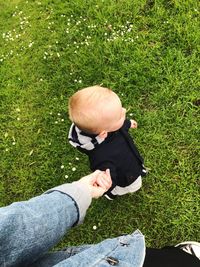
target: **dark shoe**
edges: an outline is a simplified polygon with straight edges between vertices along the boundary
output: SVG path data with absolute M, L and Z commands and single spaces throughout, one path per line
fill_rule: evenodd
M 114 200 L 117 196 L 112 194 L 111 192 L 107 192 L 107 193 L 103 195 L 109 200 Z

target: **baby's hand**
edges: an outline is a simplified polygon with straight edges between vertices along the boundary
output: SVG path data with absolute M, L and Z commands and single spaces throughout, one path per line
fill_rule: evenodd
M 110 172 L 109 168 L 108 170 L 107 168 L 106 171 L 101 171 L 101 175 L 100 173 L 98 177 L 97 175 L 96 184 L 96 185 L 102 188 L 107 191 L 110 187 L 111 187 L 112 183 Z
M 131 122 L 131 127 L 129 128 L 137 128 L 137 122 L 134 120 L 130 120 Z
M 97 170 L 94 172 L 80 179 L 77 183 L 84 184 L 89 190 L 92 198 L 98 198 L 101 196 L 111 187 L 112 183 L 112 182 L 109 169 L 105 170 L 107 171 L 103 171 Z

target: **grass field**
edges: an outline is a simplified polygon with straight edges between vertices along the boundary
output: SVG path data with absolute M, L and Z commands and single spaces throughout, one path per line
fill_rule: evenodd
M 108 237 L 112 237 L 125 233 L 129 233 L 138 228 L 145 234 L 147 245 L 159 247 L 190 239 L 200 241 L 200 189 L 199 170 L 200 166 L 199 153 L 199 109 L 200 101 L 199 66 L 199 3 L 194 0 L 117 0 L 75 0 L 71 1 L 47 0 L 36 1 L 0 0 L 0 66 L 1 70 L 0 105 L 0 206 L 7 205 L 14 201 L 24 200 L 39 194 L 52 187 L 62 183 L 73 181 L 90 172 L 87 158 L 69 145 L 67 138 L 70 123 L 67 112 L 67 100 L 77 90 L 83 87 L 99 84 L 112 88 L 120 97 L 128 112 L 127 117 L 137 119 L 139 127 L 132 133 L 146 164 L 151 170 L 143 182 L 143 187 L 139 192 L 119 198 L 115 202 L 110 202 L 103 198 L 94 201 L 87 214 L 84 224 L 73 229 L 59 246 L 98 242 Z M 93 230 L 94 224 L 98 229 Z

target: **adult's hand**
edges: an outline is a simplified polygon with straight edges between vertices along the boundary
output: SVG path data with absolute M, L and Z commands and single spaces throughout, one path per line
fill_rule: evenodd
M 111 187 L 112 183 L 112 182 L 109 169 L 105 170 L 107 171 L 103 171 L 97 170 L 94 172 L 80 179 L 78 182 L 83 184 L 88 187 L 92 198 L 98 198 L 101 196 Z

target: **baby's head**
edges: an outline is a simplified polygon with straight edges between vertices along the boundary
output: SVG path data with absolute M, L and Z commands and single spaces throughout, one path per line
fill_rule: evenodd
M 108 132 L 117 131 L 124 123 L 126 110 L 122 106 L 121 102 L 118 96 L 110 89 L 99 86 L 91 86 L 78 91 L 69 99 L 69 113 L 70 119 L 83 131 L 92 134 L 97 134 L 105 138 Z

